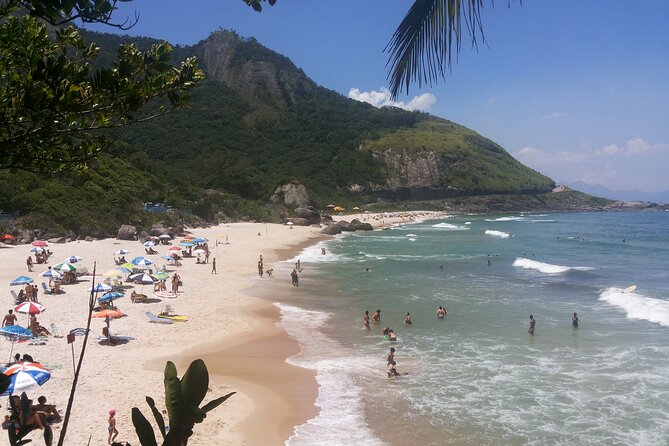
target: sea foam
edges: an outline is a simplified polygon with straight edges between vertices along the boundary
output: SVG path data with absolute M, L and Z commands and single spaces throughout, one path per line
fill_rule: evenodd
M 550 274 L 558 274 L 566 272 L 573 268 L 567 267 L 569 266 L 556 265 L 540 262 L 525 258 L 518 258 L 514 261 L 513 266 L 528 269 L 533 269 L 543 273 Z
M 469 228 L 452 224 L 446 223 L 439 223 L 431 226 L 434 228 L 438 228 L 448 230 L 468 230 Z
M 280 325 L 300 344 L 301 352 L 288 359 L 288 363 L 316 371 L 316 379 L 319 387 L 316 405 L 321 409 L 316 417 L 295 428 L 295 433 L 287 440 L 286 445 L 349 444 L 382 445 L 381 441 L 372 434 L 365 421 L 362 399 L 365 393 L 355 380 L 357 374 L 375 368 L 377 362 L 374 358 L 358 357 L 321 332 L 322 326 L 327 323 L 330 315 L 323 312 L 305 310 L 294 306 L 275 303 L 281 313 Z
M 648 297 L 636 292 L 625 293 L 623 289 L 613 287 L 605 290 L 600 294 L 600 300 L 622 309 L 626 312 L 627 318 L 634 319 L 644 320 L 659 324 L 663 326 L 669 327 L 669 301 Z
M 484 234 L 488 235 L 503 238 L 507 238 L 511 235 L 510 234 L 502 231 L 490 230 L 485 230 Z
M 485 221 L 492 222 L 497 222 L 516 221 L 521 221 L 525 220 L 525 218 L 520 216 L 516 217 L 517 216 L 510 216 L 506 217 L 501 217 L 494 219 L 485 219 Z

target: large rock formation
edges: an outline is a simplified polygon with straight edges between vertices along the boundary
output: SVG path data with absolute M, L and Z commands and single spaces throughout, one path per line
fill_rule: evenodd
M 119 229 L 118 233 L 116 238 L 120 240 L 136 240 L 137 230 L 135 226 L 131 225 L 122 225 Z
M 275 203 L 282 203 L 287 207 L 292 209 L 301 208 L 306 208 L 309 203 L 309 197 L 305 186 L 301 184 L 287 183 L 277 188 L 270 199 L 270 202 Z

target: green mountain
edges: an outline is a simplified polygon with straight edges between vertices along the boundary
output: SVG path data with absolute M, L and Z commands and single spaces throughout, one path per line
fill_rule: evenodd
M 500 145 L 462 126 L 427 114 L 391 108 L 377 109 L 317 85 L 287 58 L 265 48 L 253 39 L 245 39 L 229 31 L 218 31 L 196 45 L 174 48 L 177 61 L 195 54 L 208 79 L 192 91 L 191 107 L 146 123 L 134 125 L 114 135 L 116 143 L 85 172 L 43 177 L 25 173 L 0 172 L 0 210 L 19 213 L 18 227 L 50 229 L 52 233 L 70 232 L 100 236 L 115 234 L 120 224 L 129 223 L 143 228 L 160 219 L 275 219 L 287 209 L 267 202 L 279 185 L 298 182 L 306 186 L 312 204 L 318 208 L 335 201 L 345 206 L 384 200 L 422 200 L 493 194 L 536 194 L 550 191 L 555 182 L 516 161 Z M 156 40 L 84 32 L 87 38 L 104 48 L 98 63 L 109 65 L 119 44 L 132 42 L 145 49 Z M 161 202 L 180 210 L 179 215 L 146 213 L 143 202 Z

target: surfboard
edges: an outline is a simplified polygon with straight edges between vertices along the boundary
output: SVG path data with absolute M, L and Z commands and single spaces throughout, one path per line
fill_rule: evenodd
M 630 293 L 636 290 L 637 286 L 635 285 L 631 285 L 623 290 L 624 293 Z

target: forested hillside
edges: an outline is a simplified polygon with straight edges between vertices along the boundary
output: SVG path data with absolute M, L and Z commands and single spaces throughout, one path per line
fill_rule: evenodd
M 86 171 L 50 177 L 18 172 L 0 172 L 0 210 L 19 213 L 18 224 L 30 228 L 49 228 L 54 232 L 73 231 L 78 234 L 111 235 L 125 222 L 143 227 L 160 218 L 247 219 L 274 219 L 281 210 L 266 203 L 276 187 L 288 181 L 304 183 L 316 208 L 334 201 L 347 205 L 374 201 L 379 197 L 398 200 L 404 197 L 435 198 L 473 194 L 546 192 L 554 182 L 517 162 L 499 145 L 460 125 L 424 114 L 392 108 L 377 109 L 316 85 L 288 59 L 265 48 L 252 39 L 244 39 L 231 32 L 219 31 L 195 46 L 174 48 L 176 61 L 196 54 L 208 79 L 192 91 L 191 106 L 146 123 L 134 125 L 115 134 L 115 144 Z M 84 33 L 103 48 L 98 63 L 108 67 L 119 44 L 132 42 L 144 49 L 156 41 L 143 38 L 125 38 L 106 34 Z M 142 202 L 163 202 L 179 210 L 179 215 L 152 215 L 143 210 Z

